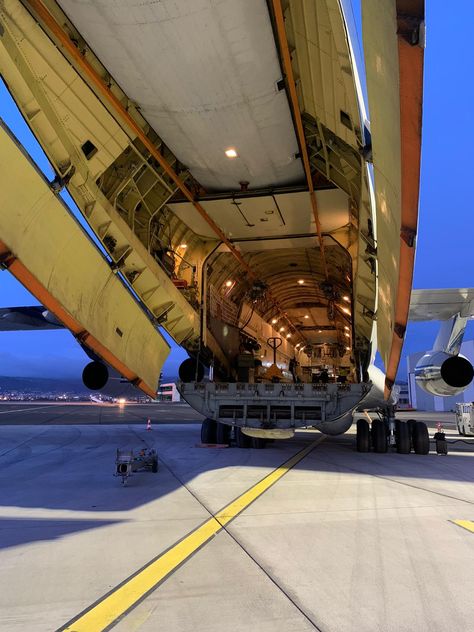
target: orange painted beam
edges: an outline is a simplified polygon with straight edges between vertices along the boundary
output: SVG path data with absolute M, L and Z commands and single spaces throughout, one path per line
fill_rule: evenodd
M 397 374 L 408 318 L 413 279 L 418 212 L 420 177 L 423 82 L 423 70 L 424 52 L 422 46 L 409 43 L 399 27 L 398 42 L 400 89 L 401 174 L 402 181 L 401 194 L 401 224 L 399 274 L 397 297 L 395 308 L 395 324 L 388 364 L 386 368 L 385 398 L 389 397 Z M 424 15 L 420 11 L 420 1 L 414 2 L 415 15 L 419 20 Z
M 68 329 L 83 343 L 134 385 L 152 398 L 156 398 L 156 390 L 152 388 L 143 381 L 93 336 L 73 317 L 62 306 L 14 254 L 10 252 L 9 248 L 4 242 L 0 241 L 0 260 L 13 276 L 25 286 L 37 299 L 43 306 L 56 316 L 61 323 Z

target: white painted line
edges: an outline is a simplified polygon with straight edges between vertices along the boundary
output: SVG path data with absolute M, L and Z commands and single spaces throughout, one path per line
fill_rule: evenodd
M 27 411 L 36 410 L 49 407 L 49 405 L 48 404 L 38 407 L 30 407 L 23 409 L 16 409 L 5 411 L 0 411 L 0 414 L 8 414 L 18 412 L 22 412 Z

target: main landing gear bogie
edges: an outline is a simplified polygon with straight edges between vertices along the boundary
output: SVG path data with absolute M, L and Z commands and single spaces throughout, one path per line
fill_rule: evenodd
M 394 437 L 394 446 L 398 454 L 408 454 L 413 450 L 415 454 L 424 455 L 429 454 L 430 443 L 428 429 L 424 422 L 413 420 L 408 420 L 404 422 L 400 420 L 395 420 Z M 386 453 L 390 445 L 390 436 L 389 425 L 385 420 L 379 419 L 373 420 L 370 427 L 368 422 L 364 419 L 357 420 L 356 446 L 357 452 L 369 452 L 371 447 L 375 453 Z
M 202 422 L 201 431 L 201 441 L 203 444 L 216 445 L 231 445 L 232 434 L 232 430 L 231 426 L 217 422 L 212 419 L 207 418 Z M 264 449 L 266 442 L 264 438 L 251 437 L 243 433 L 240 427 L 235 426 L 234 429 L 234 437 L 235 445 L 240 448 Z

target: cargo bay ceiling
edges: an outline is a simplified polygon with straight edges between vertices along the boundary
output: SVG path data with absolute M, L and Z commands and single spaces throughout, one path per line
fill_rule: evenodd
M 283 42 L 279 36 L 275 6 L 281 3 L 261 0 L 126 2 L 60 0 L 60 8 L 52 0 L 23 2 L 58 47 L 53 54 L 28 26 L 26 18 L 13 0 L 5 0 L 5 11 L 18 38 L 24 33 L 21 51 L 68 133 L 68 142 L 83 156 L 76 166 L 74 152 L 57 152 L 57 144 L 40 131 L 36 132 L 59 173 L 70 173 L 68 183 L 75 199 L 115 261 L 137 292 L 146 252 L 138 262 L 127 250 L 126 239 L 111 233 L 120 216 L 152 257 L 166 250 L 173 262 L 163 269 L 172 278 L 189 275 L 193 267 L 197 272 L 192 282 L 200 284 L 199 271 L 205 257 L 221 240 L 226 246 L 218 266 L 214 266 L 212 283 L 220 284 L 230 274 L 241 282 L 232 298 L 238 304 L 255 279 L 268 284 L 267 308 L 261 315 L 270 319 L 278 310 L 297 326 L 314 300 L 314 327 L 340 327 L 329 307 L 350 295 L 350 323 L 355 335 L 354 344 L 368 348 L 375 308 L 376 248 L 366 167 L 361 155 L 365 140 L 356 88 L 356 72 L 351 60 L 343 14 L 337 0 L 283 2 L 286 44 L 291 52 L 291 74 L 284 65 Z M 97 186 L 112 226 L 96 220 L 84 190 Z M 96 119 L 92 124 L 66 96 L 71 92 Z M 105 91 L 110 91 L 139 130 L 131 129 Z M 83 66 L 89 64 L 107 89 L 98 91 Z M 310 168 L 310 186 L 316 189 L 316 215 L 309 198 L 305 154 Z M 97 125 L 119 139 L 118 148 L 100 138 Z M 53 29 L 38 8 L 49 10 L 59 29 Z M 59 31 L 74 44 L 77 54 L 66 48 Z M 13 94 L 25 113 L 29 98 Z M 89 175 L 78 184 L 78 174 L 85 166 Z M 63 54 L 77 75 L 65 71 Z M 275 255 L 281 262 L 281 274 L 275 275 Z M 300 332 L 307 341 L 310 334 L 303 323 Z M 185 340 L 190 330 L 182 330 L 176 340 Z M 296 92 L 297 103 L 291 98 L 291 83 Z M 298 135 L 298 117 L 305 135 Z M 35 62 L 38 51 L 43 55 L 41 63 Z M 229 158 L 225 152 L 230 149 L 237 155 Z M 121 132 L 112 131 L 117 121 Z M 88 90 L 77 87 L 85 81 Z M 165 161 L 174 173 L 162 167 Z M 77 167 L 71 178 L 70 165 Z

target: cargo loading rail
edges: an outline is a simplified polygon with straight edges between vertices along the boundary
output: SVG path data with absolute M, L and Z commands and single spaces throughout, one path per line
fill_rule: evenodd
M 340 417 L 352 409 L 360 402 L 370 389 L 371 384 L 341 384 L 337 383 L 319 384 L 293 383 L 228 383 L 206 382 L 185 383 L 181 382 L 177 386 L 182 396 L 189 404 L 208 418 L 227 424 L 257 428 L 294 428 L 312 426 Z

